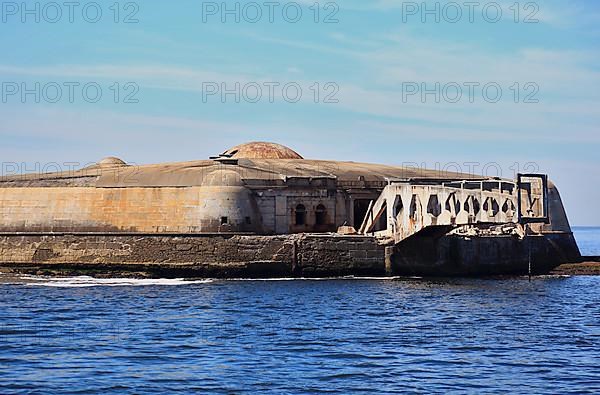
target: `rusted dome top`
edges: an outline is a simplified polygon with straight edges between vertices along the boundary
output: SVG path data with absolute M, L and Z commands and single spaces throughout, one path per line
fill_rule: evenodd
M 289 148 L 279 144 L 266 142 L 250 142 L 236 146 L 224 152 L 222 156 L 227 156 L 238 159 L 242 158 L 253 159 L 304 159 L 297 153 Z

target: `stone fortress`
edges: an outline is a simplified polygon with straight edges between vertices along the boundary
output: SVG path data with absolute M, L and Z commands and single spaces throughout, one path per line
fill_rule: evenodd
M 253 142 L 236 146 L 208 160 L 153 165 L 131 166 L 118 158 L 108 158 L 80 170 L 61 173 L 27 174 L 0 178 L 0 266 L 14 271 L 57 271 L 138 273 L 144 275 L 214 277 L 328 276 L 351 275 L 476 275 L 499 274 L 545 273 L 557 265 L 580 258 L 557 188 L 544 175 L 528 174 L 513 180 L 373 164 L 305 159 L 287 147 L 272 143 Z

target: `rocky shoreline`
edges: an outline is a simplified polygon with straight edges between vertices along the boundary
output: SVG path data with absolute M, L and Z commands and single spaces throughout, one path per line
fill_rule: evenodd
M 552 271 L 551 274 L 556 275 L 566 275 L 589 276 L 600 276 L 600 257 L 583 257 L 582 262 L 576 263 L 564 264 L 559 266 Z

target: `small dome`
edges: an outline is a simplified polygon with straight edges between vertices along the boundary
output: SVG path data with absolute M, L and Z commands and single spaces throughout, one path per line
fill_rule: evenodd
M 304 159 L 297 153 L 289 148 L 279 144 L 266 142 L 251 142 L 236 146 L 224 152 L 222 156 L 229 156 L 238 159 L 242 158 L 251 159 Z
M 118 158 L 114 157 L 106 157 L 97 163 L 98 166 L 103 167 L 112 167 L 125 166 L 128 164 L 122 160 Z
M 240 175 L 236 172 L 232 170 L 226 170 L 220 169 L 212 172 L 206 175 L 202 182 L 202 186 L 243 186 L 244 184 L 242 180 Z

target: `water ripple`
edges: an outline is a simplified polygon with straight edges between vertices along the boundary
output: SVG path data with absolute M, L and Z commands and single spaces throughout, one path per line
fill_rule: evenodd
M 530 283 L 519 278 L 502 280 L 342 279 L 330 281 L 220 281 L 140 280 L 32 277 L 0 279 L 0 393 L 132 394 L 136 393 L 313 394 L 436 392 L 459 392 L 600 393 L 600 370 L 600 277 L 542 277 Z

